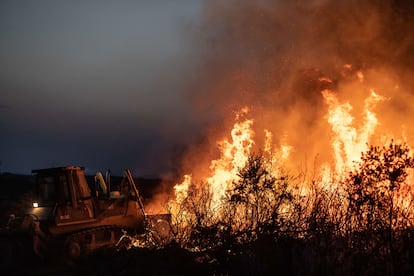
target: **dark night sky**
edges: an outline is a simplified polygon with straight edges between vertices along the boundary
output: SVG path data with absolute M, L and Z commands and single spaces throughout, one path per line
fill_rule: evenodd
M 185 79 L 191 78 L 192 68 L 197 60 L 192 55 L 191 32 L 197 26 L 202 7 L 201 0 L 160 1 L 55 1 L 5 1 L 0 2 L 0 172 L 29 173 L 32 169 L 64 165 L 83 165 L 91 173 L 109 168 L 115 173 L 120 173 L 125 168 L 131 168 L 136 175 L 145 176 L 164 175 L 173 167 L 172 162 L 176 149 L 192 140 L 198 124 L 187 115 L 189 105 L 182 93 Z

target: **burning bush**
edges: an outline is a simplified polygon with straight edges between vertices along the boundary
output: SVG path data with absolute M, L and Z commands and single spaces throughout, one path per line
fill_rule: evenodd
M 357 170 L 351 172 L 346 182 L 348 195 L 347 224 L 351 236 L 350 241 L 351 246 L 367 254 L 378 256 L 383 260 L 390 262 L 393 268 L 398 263 L 396 251 L 404 251 L 406 246 L 400 242 L 404 232 L 411 231 L 410 228 L 413 222 L 412 212 L 413 208 L 413 199 L 411 191 L 412 182 L 407 182 L 408 173 L 414 166 L 414 160 L 409 148 L 406 144 L 397 144 L 391 141 L 389 145 L 381 147 L 371 146 L 368 151 L 362 154 L 362 158 Z
M 414 159 L 411 155 L 408 146 L 404 144 L 396 144 L 392 141 L 388 147 L 371 146 L 368 151 L 362 154 L 361 162 L 357 170 L 351 172 L 346 182 L 348 190 L 349 202 L 348 213 L 350 217 L 350 225 L 353 231 L 361 231 L 365 230 L 372 231 L 387 230 L 391 236 L 394 230 L 404 229 L 411 224 L 409 220 L 405 215 L 408 207 L 411 207 L 412 197 L 408 184 L 406 182 L 408 174 L 408 170 L 414 168 Z
M 238 175 L 238 179 L 234 181 L 231 189 L 227 191 L 228 208 L 231 209 L 232 216 L 234 220 L 233 232 L 239 235 L 243 234 L 251 237 L 246 240 L 256 239 L 258 235 L 269 234 L 277 234 L 290 230 L 289 225 L 292 220 L 294 213 L 298 210 L 299 206 L 298 202 L 294 202 L 294 185 L 289 185 L 290 180 L 287 175 L 276 177 L 270 173 L 267 167 L 270 163 L 262 154 L 251 154 L 248 159 L 247 163 L 244 167 L 239 169 Z
M 212 208 L 213 199 L 207 185 L 200 183 L 196 185 L 191 183 L 186 198 L 182 199 L 180 206 L 175 206 L 175 213 L 174 218 L 177 238 L 181 244 L 202 250 L 214 248 L 221 246 L 231 247 L 235 244 L 245 244 L 255 240 L 261 235 L 278 235 L 291 229 L 295 211 L 300 209 L 299 203 L 294 201 L 293 185 L 289 185 L 289 176 L 276 177 L 269 172 L 268 167 L 271 163 L 261 154 L 250 154 L 245 166 L 238 169 L 237 177 L 226 191 L 219 206 Z
M 249 155 L 245 166 L 238 169 L 237 177 L 226 191 L 219 208 L 211 210 L 212 198 L 208 185 L 201 183 L 197 185 L 190 183 L 187 195 L 182 201 L 174 218 L 176 239 L 181 246 L 200 252 L 216 252 L 215 257 L 222 261 L 224 256 L 243 254 L 259 254 L 251 251 L 252 244 L 261 244 L 262 239 L 269 240 L 266 246 L 273 245 L 272 254 L 276 254 L 283 241 L 303 241 L 302 245 L 295 243 L 291 245 L 302 253 L 301 261 L 308 264 L 316 272 L 321 269 L 335 269 L 335 265 L 344 264 L 350 271 L 358 271 L 362 269 L 355 258 L 368 258 L 368 264 L 386 263 L 389 271 L 395 271 L 397 264 L 403 262 L 395 257 L 409 250 L 402 242 L 407 240 L 406 234 L 413 222 L 412 211 L 412 194 L 408 192 L 411 184 L 408 180 L 409 172 L 414 166 L 414 160 L 407 145 L 392 142 L 385 147 L 371 146 L 362 154 L 361 161 L 345 180 L 330 179 L 337 187 L 342 185 L 343 189 L 328 189 L 315 179 L 309 184 L 310 188 L 305 195 L 300 192 L 294 178 L 286 174 L 277 177 L 269 171 L 270 164 L 275 165 L 262 154 L 253 153 Z

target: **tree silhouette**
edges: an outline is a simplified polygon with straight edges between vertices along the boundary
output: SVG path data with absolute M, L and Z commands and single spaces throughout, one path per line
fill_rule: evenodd
M 363 153 L 359 166 L 355 171 L 351 172 L 346 182 L 349 201 L 348 209 L 349 229 L 354 235 L 364 233 L 364 236 L 359 239 L 353 237 L 354 245 L 360 248 L 364 248 L 370 251 L 376 250 L 383 254 L 393 256 L 394 249 L 393 242 L 395 236 L 395 232 L 404 219 L 401 215 L 401 205 L 396 203 L 397 201 L 401 202 L 401 193 L 399 193 L 400 187 L 406 180 L 408 175 L 407 170 L 414 167 L 414 160 L 409 148 L 406 144 L 396 144 L 392 140 L 389 145 L 381 147 L 377 146 L 371 146 L 367 152 Z
M 285 175 L 275 176 L 268 171 L 266 158 L 261 154 L 251 154 L 245 166 L 239 169 L 237 180 L 233 182 L 233 188 L 227 191 L 229 206 L 236 213 L 239 222 L 238 231 L 251 234 L 251 238 L 257 238 L 257 235 L 264 234 L 275 234 L 285 230 L 293 210 L 295 207 L 291 189 L 293 185 L 289 185 L 289 178 Z

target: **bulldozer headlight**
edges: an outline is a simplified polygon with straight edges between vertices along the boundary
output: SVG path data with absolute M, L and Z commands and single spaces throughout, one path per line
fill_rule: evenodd
M 38 208 L 39 206 L 38 202 L 33 202 L 32 206 L 33 204 L 33 208 Z

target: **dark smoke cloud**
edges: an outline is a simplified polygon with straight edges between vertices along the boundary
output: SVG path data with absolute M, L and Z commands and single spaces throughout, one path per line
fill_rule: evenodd
M 199 67 L 196 76 L 188 90 L 194 106 L 195 115 L 210 118 L 210 126 L 206 128 L 206 134 L 211 140 L 203 142 L 210 145 L 189 152 L 190 156 L 202 148 L 204 152 L 209 152 L 216 138 L 221 137 L 228 129 L 232 123 L 234 111 L 245 105 L 250 106 L 258 129 L 269 128 L 279 136 L 289 132 L 291 142 L 302 155 L 311 158 L 318 154 L 323 154 L 320 150 L 329 139 L 326 122 L 321 120 L 326 112 L 326 107 L 321 96 L 321 90 L 328 88 L 340 92 L 347 83 L 357 82 L 356 71 L 371 72 L 372 70 L 390 73 L 405 90 L 413 86 L 414 50 L 414 1 L 359 0 L 342 1 L 280 1 L 218 0 L 207 2 L 203 15 L 200 31 L 195 40 L 200 58 Z M 400 102 L 393 104 L 400 109 L 408 107 Z M 381 78 L 381 74 L 367 73 L 368 78 L 375 76 Z M 190 160 L 186 167 L 194 167 L 193 157 Z M 323 77 L 328 78 L 332 81 L 319 81 Z M 196 154 L 199 161 L 202 154 Z M 395 85 L 390 81 L 388 87 Z M 343 66 L 350 63 L 350 67 Z M 358 98 L 355 94 L 351 98 Z
M 414 35 L 412 28 L 414 22 L 413 1 L 259 1 L 209 1 L 204 16 L 204 24 L 201 30 L 200 46 L 204 59 L 202 78 L 195 83 L 197 87 L 202 87 L 203 95 L 210 97 L 212 92 L 217 97 L 227 99 L 231 102 L 236 96 L 238 101 L 247 99 L 250 103 L 252 97 L 260 102 L 269 89 L 285 88 L 286 80 L 302 70 L 317 69 L 329 76 L 337 78 L 338 70 L 348 63 L 363 68 L 396 66 L 403 70 L 412 70 L 414 63 Z M 256 90 L 253 96 L 245 92 L 252 86 Z M 244 89 L 234 88 L 234 84 L 238 84 Z M 205 103 L 205 97 L 198 101 Z M 283 97 L 283 104 L 287 103 Z

